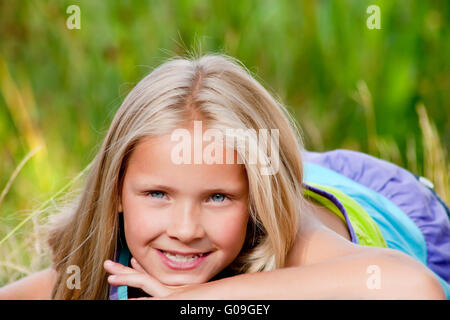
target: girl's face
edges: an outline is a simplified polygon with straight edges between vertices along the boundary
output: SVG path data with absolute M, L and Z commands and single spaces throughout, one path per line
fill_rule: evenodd
M 125 175 L 119 211 L 123 211 L 126 241 L 131 253 L 148 273 L 167 285 L 181 285 L 207 282 L 232 262 L 238 255 L 244 243 L 249 214 L 248 209 L 248 184 L 244 164 L 175 164 L 171 159 L 172 148 L 176 145 L 169 134 L 142 140 L 137 146 L 131 155 Z

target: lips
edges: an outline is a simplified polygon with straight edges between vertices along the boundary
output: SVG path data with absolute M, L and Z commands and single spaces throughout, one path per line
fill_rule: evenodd
M 197 255 L 177 255 L 179 254 L 173 255 L 172 254 L 165 252 L 162 253 L 171 260 L 173 261 L 182 263 L 189 262 L 193 261 L 199 257 L 203 256 L 203 254 Z
M 209 253 L 211 252 L 182 252 L 169 250 L 157 249 L 163 253 L 166 253 L 172 255 L 185 256 L 183 257 L 198 255 L 204 255 Z
M 195 268 L 200 265 L 211 252 L 188 252 L 184 253 L 175 251 L 167 251 L 160 249 L 156 249 L 165 264 L 172 269 L 179 270 L 186 270 Z

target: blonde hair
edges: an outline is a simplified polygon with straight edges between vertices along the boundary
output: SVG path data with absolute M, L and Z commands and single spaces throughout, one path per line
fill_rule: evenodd
M 189 121 L 200 119 L 211 128 L 256 129 L 279 129 L 279 169 L 276 174 L 262 175 L 257 165 L 245 164 L 249 185 L 249 208 L 250 217 L 246 241 L 240 254 L 231 267 L 241 273 L 273 270 L 285 266 L 287 254 L 294 242 L 304 201 L 302 194 L 302 166 L 301 151 L 303 147 L 300 130 L 285 107 L 274 98 L 251 74 L 238 60 L 222 54 L 208 54 L 200 57 L 173 58 L 158 67 L 138 83 L 128 95 L 116 113 L 99 152 L 92 163 L 81 193 L 68 209 L 57 216 L 48 241 L 53 253 L 53 265 L 59 275 L 52 295 L 53 299 L 108 299 L 108 287 L 107 276 L 102 263 L 107 259 L 113 259 L 117 248 L 119 198 L 129 157 L 139 141 L 145 137 L 165 134 Z M 65 272 L 70 264 L 81 267 L 81 289 L 70 289 L 65 285 L 70 275 Z

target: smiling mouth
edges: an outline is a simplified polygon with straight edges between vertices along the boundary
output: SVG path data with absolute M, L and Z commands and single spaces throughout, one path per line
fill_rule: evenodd
M 159 249 L 157 249 L 169 259 L 175 262 L 182 263 L 186 263 L 191 262 L 197 259 L 198 258 L 206 256 L 210 254 L 211 252 L 198 253 L 194 254 L 183 254 L 172 252 L 166 251 Z

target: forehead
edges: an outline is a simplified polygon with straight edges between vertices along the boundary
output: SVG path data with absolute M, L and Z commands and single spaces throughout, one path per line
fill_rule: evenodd
M 173 152 L 179 142 L 172 140 L 170 134 L 156 136 L 143 138 L 135 147 L 130 157 L 127 169 L 127 176 L 135 178 L 144 177 L 147 175 L 164 181 L 169 179 L 179 183 L 186 184 L 192 180 L 205 183 L 218 183 L 222 182 L 247 183 L 245 165 L 236 163 L 230 164 L 217 164 L 219 163 L 208 164 L 203 161 L 199 164 L 189 163 L 185 163 L 177 164 L 172 157 Z M 203 151 L 208 143 L 203 142 Z M 228 150 L 223 146 L 223 155 Z M 192 160 L 194 156 L 191 152 Z

